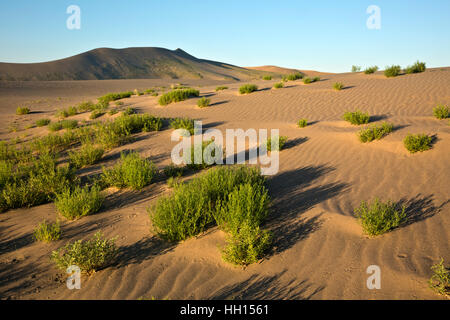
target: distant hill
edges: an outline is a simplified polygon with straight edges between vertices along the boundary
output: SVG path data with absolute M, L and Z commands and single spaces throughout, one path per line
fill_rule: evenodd
M 284 68 L 276 66 L 268 65 L 264 66 L 248 67 L 246 67 L 247 69 L 260 71 L 272 73 L 285 74 L 292 74 L 298 72 L 300 72 L 300 70 L 296 69 Z
M 18 81 L 39 80 L 49 81 L 54 80 L 92 80 L 115 79 L 199 79 L 204 78 L 218 80 L 246 80 L 260 77 L 268 72 L 257 70 L 253 70 L 219 62 L 199 59 L 180 49 L 172 50 L 154 47 L 141 47 L 120 49 L 102 48 L 96 49 L 67 58 L 43 63 L 0 63 L 0 80 Z

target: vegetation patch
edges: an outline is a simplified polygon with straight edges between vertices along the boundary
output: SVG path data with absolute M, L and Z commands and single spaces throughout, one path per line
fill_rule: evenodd
M 432 266 L 431 269 L 433 273 L 429 281 L 429 285 L 431 289 L 440 294 L 447 297 L 450 297 L 450 269 L 445 267 L 443 258 L 442 257 L 439 263 Z
M 284 83 L 282 82 L 277 82 L 279 83 L 275 83 L 274 86 L 275 89 L 283 88 L 284 87 Z
M 409 66 L 405 69 L 405 73 L 407 74 L 418 73 L 424 72 L 426 69 L 426 63 L 417 61 L 416 63 L 411 66 Z
M 216 87 L 215 91 L 218 92 L 216 91 L 220 91 L 228 89 L 228 87 L 226 86 L 219 86 L 217 87 Z
M 159 105 L 165 106 L 171 103 L 176 102 L 183 101 L 189 98 L 194 97 L 198 97 L 199 95 L 199 90 L 197 90 L 189 88 L 190 89 L 178 89 L 165 93 L 161 95 L 158 101 Z
M 210 99 L 203 97 L 201 98 L 197 101 L 197 106 L 201 108 L 207 107 L 210 106 L 210 101 L 211 103 Z
M 44 118 L 45 119 L 40 119 L 35 122 L 37 123 L 35 123 L 37 127 L 41 127 L 46 126 L 52 121 L 50 119 Z
M 433 108 L 433 115 L 438 119 L 445 119 L 449 117 L 449 109 L 447 106 L 441 105 L 437 105 L 437 106 Z
M 419 134 L 415 135 L 411 134 L 408 134 L 403 141 L 404 143 L 405 148 L 411 153 L 421 152 L 431 149 L 432 137 L 425 134 Z
M 109 93 L 103 96 L 98 98 L 98 101 L 101 103 L 108 103 L 109 105 L 109 102 L 131 97 L 133 94 L 133 92 L 131 91 L 125 91 L 127 92 L 113 93 Z
M 246 85 L 242 85 L 239 89 L 239 93 L 242 94 L 248 94 L 253 92 L 257 90 L 258 88 L 259 87 L 253 84 L 244 84 Z
M 99 211 L 103 203 L 104 198 L 101 194 L 100 186 L 95 185 L 91 188 L 88 186 L 82 187 L 76 186 L 72 191 L 70 188 L 66 188 L 62 193 L 56 195 L 55 205 L 59 214 L 70 220 L 77 219 L 84 216 L 93 214 Z
M 389 67 L 386 67 L 385 72 L 384 70 L 384 75 L 387 77 L 395 77 L 399 75 L 401 71 L 401 67 L 398 65 L 393 65 Z
M 18 107 L 16 110 L 16 114 L 19 115 L 25 115 L 30 113 L 30 109 L 27 107 Z
M 344 88 L 344 84 L 340 82 L 337 82 L 333 84 L 333 89 L 339 91 L 343 89 Z
M 379 140 L 393 131 L 393 125 L 389 123 L 385 122 L 379 125 L 373 125 L 367 128 L 361 130 L 358 134 L 359 140 L 364 143 L 373 141 L 374 140 Z
M 293 81 L 298 80 L 303 78 L 303 74 L 299 73 L 292 73 L 294 74 L 289 74 L 282 77 L 282 81 L 286 82 L 287 81 Z
M 367 74 L 372 74 L 376 72 L 377 70 L 378 72 L 379 67 L 377 66 L 371 66 L 373 67 L 369 67 L 364 70 L 364 73 Z
M 299 128 L 303 128 L 307 126 L 307 119 L 300 119 L 299 121 L 298 119 L 297 125 Z
M 81 168 L 85 166 L 94 164 L 98 162 L 102 157 L 104 152 L 103 148 L 99 147 L 95 147 L 92 143 L 87 143 L 82 145 L 80 149 L 70 152 L 69 153 L 69 159 L 70 164 L 76 168 Z
M 185 118 L 173 118 L 175 119 L 171 119 L 169 123 L 171 128 L 176 129 L 184 129 L 188 131 L 192 135 L 196 134 L 195 133 L 194 121 L 193 119 Z
M 343 118 L 344 120 L 349 122 L 354 125 L 368 124 L 370 117 L 368 113 L 363 113 L 360 111 L 356 111 L 354 112 L 345 112 Z
M 266 144 L 267 151 L 281 151 L 284 147 L 288 139 L 288 137 L 286 136 L 275 136 L 277 137 L 267 139 Z
M 268 75 L 265 75 L 265 77 L 264 75 L 262 79 L 265 80 L 272 80 L 272 76 Z
M 59 240 L 61 235 L 60 225 L 58 221 L 52 224 L 48 224 L 45 220 L 41 223 L 40 223 L 33 233 L 33 237 L 36 241 L 40 241 L 50 243 L 48 242 Z
M 356 73 L 356 72 L 360 72 L 361 70 L 361 66 L 359 66 L 353 65 L 351 69 L 351 72 Z

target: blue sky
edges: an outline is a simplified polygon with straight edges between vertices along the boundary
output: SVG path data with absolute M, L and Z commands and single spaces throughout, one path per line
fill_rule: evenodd
M 244 66 L 270 65 L 335 72 L 348 72 L 353 64 L 364 66 L 377 65 L 382 67 L 393 64 L 408 65 L 418 60 L 425 61 L 428 67 L 450 66 L 450 0 L 394 0 L 384 1 L 372 0 L 324 1 L 286 0 L 282 1 L 192 0 L 177 1 L 171 0 L 124 0 L 15 0 L 0 2 L 0 35 L 1 43 L 0 62 L 42 62 L 66 57 L 100 47 L 120 48 L 142 46 L 153 46 L 171 49 L 181 48 L 194 56 Z M 66 10 L 69 5 L 78 5 L 81 9 L 81 30 L 68 30 L 66 26 L 67 15 Z M 369 30 L 365 21 L 371 16 L 365 12 L 369 5 L 377 5 L 381 10 L 381 30 Z

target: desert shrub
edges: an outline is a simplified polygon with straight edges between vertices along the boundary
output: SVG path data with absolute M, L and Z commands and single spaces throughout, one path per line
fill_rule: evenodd
M 268 152 L 269 151 L 281 151 L 285 145 L 288 139 L 288 137 L 287 136 L 283 136 L 279 137 L 280 136 L 275 136 L 275 137 L 267 139 L 266 143 L 265 144 Z
M 279 89 L 279 88 L 283 88 L 284 86 L 283 82 L 279 82 L 274 84 L 274 88 Z
M 121 145 L 129 141 L 130 137 L 130 133 L 121 129 L 116 126 L 114 122 L 107 122 L 103 124 L 98 124 L 96 127 L 95 137 L 95 141 L 101 145 L 104 148 L 108 150 Z
M 210 99 L 203 97 L 197 101 L 197 106 L 201 108 L 206 107 L 208 107 L 210 104 Z
M 190 132 L 191 136 L 195 134 L 194 120 L 193 119 L 185 118 L 173 118 L 175 119 L 171 119 L 169 123 L 171 128 L 176 129 L 184 129 Z
M 69 160 L 70 164 L 77 168 L 81 168 L 85 166 L 94 164 L 100 160 L 103 155 L 104 151 L 102 147 L 96 147 L 90 143 L 82 145 L 80 149 L 73 151 L 69 152 Z
M 374 140 L 378 140 L 389 134 L 393 129 L 393 125 L 389 123 L 385 122 L 379 125 L 373 125 L 367 128 L 363 129 L 358 133 L 359 139 L 362 143 L 370 142 Z
M 188 155 L 183 155 L 185 163 L 186 163 L 188 168 L 195 170 L 199 170 L 204 169 L 214 164 L 214 159 L 218 153 L 224 152 L 223 150 L 211 140 L 209 141 L 203 141 L 201 145 L 199 144 L 192 144 L 190 152 L 190 156 L 188 159 Z M 204 156 L 206 152 L 206 157 Z
M 120 106 L 124 105 L 124 102 L 122 101 L 116 101 L 115 104 L 116 106 Z
M 59 240 L 59 239 L 61 235 L 60 225 L 58 221 L 52 224 L 48 224 L 45 220 L 43 222 L 39 224 L 37 228 L 35 229 L 33 234 L 33 238 L 37 241 L 49 242 Z
M 65 118 L 69 116 L 68 111 L 64 109 L 60 109 L 62 110 L 58 110 L 55 114 L 55 116 L 61 118 Z
M 185 168 L 180 166 L 177 166 L 173 164 L 167 165 L 169 166 L 164 167 L 163 171 L 166 177 L 178 177 L 182 176 L 183 173 Z
M 79 112 L 83 112 L 92 111 L 95 109 L 95 104 L 90 101 L 85 101 L 87 102 L 83 102 L 77 105 L 77 107 L 76 107 Z
M 268 75 L 266 75 L 261 78 L 264 80 L 272 80 L 272 76 Z
M 399 75 L 401 71 L 401 67 L 398 65 L 393 65 L 391 66 L 389 68 L 389 66 L 385 68 L 384 75 L 387 77 L 395 77 Z
M 77 127 L 78 125 L 78 121 L 76 120 L 63 120 L 61 121 L 60 121 L 62 128 L 67 129 L 73 129 Z
M 272 238 L 271 233 L 267 230 L 262 230 L 259 226 L 255 227 L 249 226 L 247 222 L 244 222 L 242 226 L 234 233 L 227 236 L 227 243 L 225 247 L 222 251 L 222 256 L 225 261 L 238 265 L 248 265 L 259 261 L 263 256 L 265 252 L 269 249 L 272 242 Z
M 416 63 L 411 66 L 409 66 L 405 69 L 405 73 L 407 74 L 418 73 L 424 72 L 426 69 L 426 64 L 423 62 L 421 62 L 417 61 Z
M 11 181 L 14 175 L 13 172 L 13 164 L 11 161 L 7 160 L 0 160 L 0 190 L 9 182 Z
M 425 134 L 419 134 L 415 135 L 411 134 L 408 134 L 403 141 L 404 143 L 405 148 L 411 153 L 422 152 L 430 149 L 431 147 L 432 137 L 429 136 Z
M 46 126 L 52 121 L 50 119 L 44 118 L 45 119 L 40 119 L 35 122 L 37 123 L 35 123 L 37 127 L 41 127 Z
M 443 258 L 442 257 L 439 263 L 432 266 L 431 269 L 433 273 L 429 281 L 429 285 L 431 289 L 440 294 L 449 297 L 450 295 L 450 273 L 449 269 L 445 267 Z
M 30 113 L 30 109 L 27 107 L 18 107 L 16 110 L 16 114 L 19 115 L 23 115 L 28 114 Z
M 298 80 L 303 78 L 303 75 L 300 73 L 292 73 L 294 74 L 289 74 L 282 77 L 282 80 L 285 81 L 293 81 Z
M 315 82 L 320 81 L 320 77 L 318 76 L 317 76 L 313 78 L 313 82 Z
M 313 82 L 311 78 L 307 77 L 303 78 L 303 83 L 305 84 L 309 84 Z
M 433 108 L 433 115 L 438 119 L 445 119 L 449 117 L 449 109 L 447 106 L 441 105 L 437 105 L 437 106 Z
M 337 90 L 338 91 L 342 90 L 344 88 L 344 84 L 340 82 L 337 82 L 333 84 L 333 89 Z
M 58 131 L 62 129 L 62 123 L 60 122 L 53 122 L 48 125 L 48 129 L 51 131 Z
M 165 93 L 159 98 L 158 102 L 159 104 L 164 106 L 169 104 L 173 102 L 177 102 L 185 100 L 192 97 L 198 97 L 199 95 L 199 91 L 194 89 L 178 89 Z
M 297 122 L 297 126 L 300 128 L 303 128 L 307 126 L 307 119 L 301 119 Z
M 62 192 L 56 195 L 55 204 L 58 213 L 70 220 L 78 219 L 78 218 L 98 212 L 103 204 L 104 198 L 101 194 L 101 189 L 95 185 L 91 187 L 87 186 L 83 187 L 76 186 L 73 190 L 67 188 Z
M 109 115 L 113 115 L 118 113 L 118 110 L 116 109 L 111 109 L 108 113 Z
M 150 95 L 156 97 L 159 95 L 158 92 L 155 92 Z
M 351 71 L 351 72 L 355 73 L 356 72 L 360 72 L 361 70 L 361 66 L 359 66 L 353 65 Z
M 98 102 L 106 104 L 107 102 L 109 105 L 109 102 L 131 97 L 133 94 L 133 92 L 131 91 L 125 91 L 127 92 L 113 93 L 109 93 L 103 96 L 98 98 Z
M 367 74 L 372 74 L 379 70 L 378 66 L 371 66 L 373 67 L 369 67 L 364 70 L 364 73 Z
M 129 107 L 125 109 L 122 113 L 122 115 L 129 115 L 136 114 L 136 110 L 133 108 Z
M 377 198 L 376 197 L 372 204 L 362 201 L 359 207 L 355 209 L 355 214 L 359 220 L 365 233 L 371 236 L 379 235 L 387 232 L 399 226 L 403 222 L 406 217 L 405 206 L 399 207 L 399 205 L 390 201 L 384 203 Z
M 105 112 L 103 112 L 99 110 L 96 110 L 92 111 L 89 118 L 91 119 L 95 119 L 105 114 L 103 113 Z
M 103 168 L 102 180 L 106 185 L 121 188 L 128 187 L 137 190 L 141 189 L 150 183 L 156 173 L 156 169 L 152 162 L 140 157 L 140 155 L 136 152 L 132 152 L 127 154 L 121 152 L 121 158 L 115 166 L 109 169 Z
M 246 85 L 242 85 L 239 89 L 239 93 L 242 94 L 248 94 L 253 92 L 257 90 L 259 88 L 256 85 L 252 84 L 244 84 Z
M 72 130 L 66 132 L 62 135 L 55 134 L 51 134 L 32 140 L 31 145 L 32 149 L 38 151 L 39 153 L 43 153 L 47 152 L 50 153 L 54 153 L 65 150 L 70 147 L 73 143 L 77 142 L 78 137 L 74 133 Z
M 360 111 L 356 111 L 354 112 L 345 112 L 343 116 L 343 118 L 344 120 L 349 122 L 354 125 L 368 124 L 370 117 L 368 113 L 363 113 Z
M 78 240 L 73 243 L 69 243 L 63 248 L 53 251 L 51 257 L 58 267 L 65 271 L 70 265 L 75 265 L 79 267 L 83 273 L 91 274 L 108 266 L 112 263 L 117 255 L 118 250 L 115 244 L 115 239 L 103 240 L 101 233 L 96 233 L 92 239 L 86 241 Z
M 172 177 L 172 176 L 167 179 L 167 186 L 170 188 L 175 188 L 182 183 L 180 177 Z
M 226 86 L 219 86 L 217 87 L 216 87 L 215 91 L 219 91 L 228 89 L 228 87 Z

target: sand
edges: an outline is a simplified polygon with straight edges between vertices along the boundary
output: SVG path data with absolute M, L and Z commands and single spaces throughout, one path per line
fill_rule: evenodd
M 224 244 L 224 233 L 214 227 L 198 237 L 173 246 L 151 235 L 147 209 L 159 196 L 170 192 L 162 178 L 140 191 L 111 191 L 101 212 L 74 222 L 62 221 L 62 240 L 49 244 L 33 242 L 32 231 L 44 218 L 53 222 L 56 218 L 54 203 L 26 209 L 11 210 L 0 215 L 0 297 L 15 299 L 354 299 L 442 299 L 429 289 L 427 282 L 431 275 L 430 267 L 443 257 L 448 264 L 450 260 L 450 208 L 449 199 L 450 127 L 447 121 L 432 118 L 432 108 L 439 103 L 450 104 L 450 68 L 428 69 L 422 74 L 405 75 L 388 79 L 380 74 L 327 74 L 318 82 L 306 86 L 300 81 L 288 82 L 286 88 L 275 90 L 270 87 L 279 80 L 255 81 L 261 90 L 248 95 L 236 94 L 241 83 L 228 83 L 229 89 L 215 93 L 215 83 L 201 85 L 200 92 L 211 99 L 212 107 L 201 109 L 196 107 L 196 98 L 163 107 L 157 106 L 157 97 L 137 96 L 124 100 L 125 104 L 143 112 L 166 117 L 184 116 L 202 120 L 207 126 L 223 130 L 227 128 L 277 128 L 290 139 L 289 148 L 280 152 L 280 172 L 269 178 L 269 188 L 272 199 L 271 214 L 265 226 L 273 231 L 275 241 L 273 251 L 259 263 L 243 268 L 235 267 L 222 261 L 218 248 Z M 76 86 L 55 82 L 51 84 L 25 83 L 22 88 L 5 88 L 5 83 L 1 84 L 1 139 L 28 134 L 24 139 L 45 133 L 45 129 L 35 128 L 12 133 L 5 129 L 14 118 L 20 125 L 44 117 L 50 117 L 57 108 L 111 91 L 125 90 L 154 85 L 149 82 L 137 84 L 133 79 L 108 82 L 79 81 Z M 120 252 L 117 263 L 88 277 L 83 277 L 81 290 L 67 290 L 64 276 L 49 259 L 51 251 L 70 241 L 88 238 L 100 230 L 107 238 L 116 237 Z M 361 202 L 375 197 L 404 202 L 411 218 L 407 225 L 375 238 L 366 237 L 352 211 Z M 175 143 L 170 141 L 171 129 L 158 132 L 142 133 L 136 141 L 108 152 L 101 164 L 82 170 L 81 174 L 98 173 L 102 166 L 113 164 L 121 150 L 135 149 L 150 159 L 161 169 L 170 163 L 170 152 Z M 384 139 L 367 144 L 360 143 L 355 134 L 359 128 L 341 121 L 342 113 L 356 109 L 367 111 L 378 121 L 392 121 L 396 129 Z M 431 151 L 410 155 L 401 143 L 407 133 L 423 133 L 438 135 Z M 381 290 L 368 290 L 366 268 L 377 264 L 381 270 Z M 32 105 L 32 110 L 41 112 L 20 117 L 14 115 L 17 105 L 35 99 L 54 99 Z M 306 118 L 311 124 L 303 129 L 295 128 L 296 120 Z M 332 83 L 342 81 L 347 88 L 339 92 L 332 90 Z

